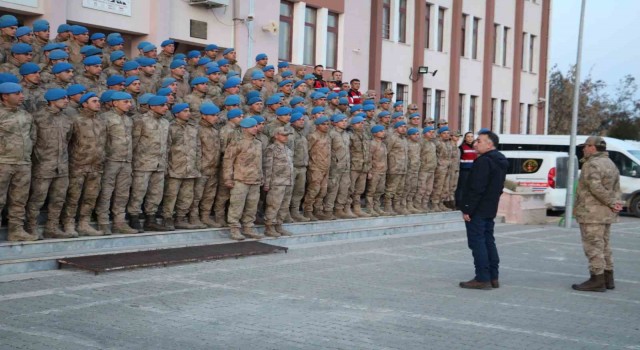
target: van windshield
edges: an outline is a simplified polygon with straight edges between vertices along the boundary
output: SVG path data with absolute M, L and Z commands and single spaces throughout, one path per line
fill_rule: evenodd
M 640 159 L 640 150 L 628 150 L 629 153 L 633 155 L 636 159 Z
M 640 166 L 635 162 L 624 154 L 620 152 L 614 151 L 608 151 L 610 159 L 614 162 L 619 171 L 621 176 L 640 177 Z

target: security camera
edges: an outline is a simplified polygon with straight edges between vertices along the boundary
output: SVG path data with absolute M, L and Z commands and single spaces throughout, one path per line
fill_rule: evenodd
M 538 103 L 542 103 L 546 102 L 546 99 L 544 98 L 539 98 L 538 101 Z
M 247 17 L 247 19 L 245 20 L 249 21 L 253 21 L 254 19 L 254 14 L 248 14 Z

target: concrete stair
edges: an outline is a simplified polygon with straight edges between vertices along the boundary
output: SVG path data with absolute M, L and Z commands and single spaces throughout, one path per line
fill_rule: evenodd
M 83 237 L 72 239 L 52 239 L 33 242 L 12 242 L 0 241 L 0 275 L 6 275 L 58 269 L 57 259 L 71 257 L 124 252 L 130 252 L 231 242 L 228 236 L 228 228 L 216 229 L 184 230 L 169 232 L 148 232 L 132 235 L 118 235 L 95 237 Z M 291 237 L 266 238 L 261 241 L 288 247 L 298 245 L 340 240 L 350 240 L 376 237 L 388 235 L 451 231 L 464 229 L 464 223 L 459 212 L 445 212 L 442 213 L 419 214 L 400 216 L 351 219 L 285 224 L 285 228 L 293 233 Z M 257 230 L 263 232 L 263 227 L 259 226 Z

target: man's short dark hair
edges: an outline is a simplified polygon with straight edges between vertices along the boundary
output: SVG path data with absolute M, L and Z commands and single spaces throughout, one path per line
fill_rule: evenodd
M 355 82 L 360 82 L 360 80 L 356 78 L 351 80 L 350 79 L 350 84 L 353 84 Z
M 324 66 L 319 64 L 319 65 L 314 66 L 314 70 L 315 69 L 319 67 L 324 68 Z
M 607 150 L 606 145 L 606 144 L 604 145 L 595 145 L 597 151 L 599 152 L 603 152 Z
M 336 70 L 332 72 L 332 78 L 335 74 L 336 73 L 342 73 L 342 71 L 338 70 Z
M 486 135 L 491 141 L 494 146 L 495 147 L 497 148 L 499 144 L 499 136 L 491 131 L 485 131 L 479 134 L 480 135 Z

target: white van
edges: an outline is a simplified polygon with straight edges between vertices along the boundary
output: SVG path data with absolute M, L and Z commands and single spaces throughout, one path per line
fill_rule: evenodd
M 509 163 L 506 178 L 518 184 L 518 186 L 530 188 L 532 192 L 541 192 L 545 193 L 545 204 L 548 210 L 563 210 L 565 206 L 568 165 L 569 155 L 564 152 L 538 151 L 501 151 L 505 156 Z
M 636 145 L 615 138 L 603 137 L 607 144 L 607 150 L 610 157 L 617 167 L 620 173 L 620 186 L 626 210 L 640 218 L 640 148 Z M 562 152 L 568 154 L 569 151 L 570 139 L 569 135 L 528 135 L 507 134 L 499 135 L 500 143 L 498 149 L 501 151 L 543 151 Z M 577 136 L 577 145 L 584 143 L 588 136 Z M 576 153 L 578 159 L 582 158 L 582 148 L 577 146 Z M 580 168 L 582 164 L 578 162 Z

